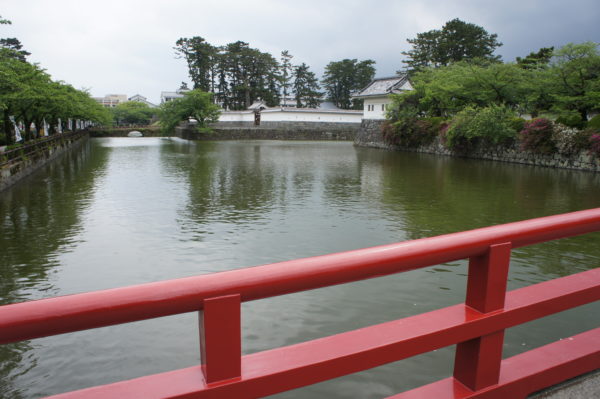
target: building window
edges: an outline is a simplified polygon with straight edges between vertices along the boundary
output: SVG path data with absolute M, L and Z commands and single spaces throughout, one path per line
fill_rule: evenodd
M 381 106 L 381 110 L 384 111 L 385 111 L 385 104 L 382 104 Z

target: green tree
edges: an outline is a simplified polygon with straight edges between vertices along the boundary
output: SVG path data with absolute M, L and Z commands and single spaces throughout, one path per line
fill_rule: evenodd
M 22 61 L 26 61 L 26 56 L 30 56 L 30 53 L 24 50 L 22 44 L 18 39 L 14 38 L 0 38 L 0 48 L 7 49 L 11 50 L 13 52 L 5 54 L 5 56 L 11 56 L 18 59 Z M 9 25 L 13 23 L 9 20 L 3 19 L 0 15 L 0 25 Z
M 467 106 L 486 107 L 493 104 L 509 106 L 515 110 L 525 106 L 523 99 L 527 93 L 527 72 L 513 64 L 505 64 L 484 62 L 476 63 L 462 61 L 448 66 L 435 68 L 427 68 L 415 74 L 412 79 L 412 83 L 419 98 L 419 105 L 420 111 L 429 116 L 441 116 L 448 117 L 453 115 Z
M 289 93 L 289 90 L 291 86 L 291 79 L 293 71 L 293 66 L 292 68 L 291 60 L 293 57 L 287 50 L 283 50 L 281 54 L 280 72 L 281 76 L 281 83 L 282 93 L 284 101 L 286 100 Z
M 25 141 L 34 137 L 29 127 L 33 121 L 39 128 L 44 120 L 51 125 L 51 134 L 55 131 L 59 118 L 63 124 L 68 118 L 90 121 L 100 124 L 109 124 L 111 119 L 109 112 L 90 97 L 89 93 L 78 90 L 63 82 L 52 81 L 49 75 L 37 65 L 33 65 L 13 56 L 12 50 L 6 49 L 0 49 L 0 109 L 2 113 L 2 119 L 0 124 L 6 140 L 9 144 L 14 142 L 14 129 L 9 117 L 14 117 L 25 125 Z
M 490 34 L 483 28 L 475 24 L 463 22 L 459 19 L 453 19 L 445 24 L 441 30 L 432 30 L 417 34 L 416 38 L 406 40 L 412 45 L 412 49 L 401 53 L 409 58 L 404 62 L 409 70 L 419 70 L 431 66 L 435 67 L 448 65 L 454 62 L 478 58 L 487 59 L 491 61 L 499 61 L 499 56 L 492 55 L 496 48 L 502 45 L 497 39 L 497 34 Z
M 579 44 L 567 44 L 555 52 L 551 72 L 555 86 L 555 91 L 553 97 L 555 102 L 554 109 L 558 112 L 578 112 L 583 120 L 587 120 L 589 112 L 600 107 L 600 53 L 598 49 L 599 43 L 586 42 Z
M 357 59 L 345 59 L 340 61 L 331 62 L 326 66 L 324 75 L 322 81 L 323 86 L 327 93 L 329 99 L 337 106 L 343 109 L 362 109 L 362 100 L 351 99 L 352 93 L 365 87 L 373 78 L 375 74 L 374 60 L 364 60 L 359 62 Z
M 208 124 L 218 121 L 220 110 L 218 106 L 213 103 L 212 94 L 197 89 L 184 93 L 183 97 L 162 104 L 159 109 L 159 122 L 161 126 L 163 134 L 171 134 L 173 131 L 182 121 L 186 121 L 193 117 L 197 122 L 196 127 L 198 131 L 203 132 L 209 131 Z
M 114 122 L 118 125 L 137 124 L 148 124 L 155 113 L 155 110 L 150 107 L 145 103 L 133 101 L 129 101 L 117 105 L 117 106 L 111 109 L 111 114 L 112 112 Z
M 537 52 L 532 52 L 524 58 L 518 57 L 517 56 L 516 61 L 517 65 L 524 69 L 546 69 L 549 65 L 549 64 L 554 52 L 554 47 L 550 47 L 548 48 L 544 47 Z
M 194 85 L 194 89 L 200 89 L 207 92 L 214 92 L 215 86 L 217 55 L 218 49 L 210 44 L 206 42 L 204 38 L 197 36 L 190 38 L 181 38 L 177 40 L 175 50 L 179 57 L 185 59 L 187 63 L 189 75 Z
M 293 74 L 294 81 L 293 82 L 293 86 L 296 102 L 297 108 L 306 107 L 316 108 L 320 105 L 322 93 L 320 91 L 318 80 L 313 72 L 310 71 L 308 66 L 304 63 L 294 67 Z

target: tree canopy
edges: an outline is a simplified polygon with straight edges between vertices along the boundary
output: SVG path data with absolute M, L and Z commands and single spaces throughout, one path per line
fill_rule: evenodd
M 159 121 L 163 134 L 169 134 L 183 121 L 188 121 L 191 117 L 197 121 L 196 127 L 198 131 L 203 132 L 207 131 L 209 123 L 217 122 L 219 117 L 220 111 L 219 107 L 212 102 L 212 93 L 208 93 L 199 89 L 195 89 L 185 93 L 183 97 L 172 100 L 162 104 L 159 109 Z
M 399 95 L 397 106 L 410 104 L 424 115 L 450 117 L 467 107 L 505 106 L 521 114 L 529 114 L 536 116 L 543 112 L 550 112 L 556 115 L 577 114 L 584 122 L 593 110 L 600 109 L 600 56 L 597 43 L 588 42 L 580 44 L 568 44 L 553 52 L 551 59 L 548 53 L 549 49 L 545 48 L 513 63 L 500 63 L 478 59 L 456 62 L 446 66 L 425 68 L 413 74 L 411 80 L 415 91 Z
M 191 38 L 182 38 L 177 41 L 176 52 L 187 61 L 189 74 L 195 88 L 214 93 L 216 101 L 222 104 L 223 108 L 236 110 L 245 109 L 260 97 L 270 106 L 279 105 L 281 79 L 280 66 L 276 59 L 271 55 L 250 47 L 248 43 L 240 41 L 217 47 L 208 43 L 201 37 L 196 36 Z
M 417 34 L 416 38 L 406 40 L 412 45 L 413 49 L 401 53 L 409 58 L 404 62 L 409 70 L 418 70 L 428 67 L 445 66 L 458 61 L 480 58 L 498 62 L 499 56 L 493 56 L 494 50 L 502 45 L 497 39 L 497 34 L 489 34 L 483 27 L 462 21 L 458 18 L 447 22 L 440 30 L 432 30 Z
M 60 81 L 53 81 L 50 76 L 38 65 L 28 63 L 25 59 L 25 54 L 19 46 L 5 47 L 6 41 L 0 43 L 0 130 L 3 143 L 12 144 L 15 140 L 14 125 L 10 118 L 24 127 L 24 140 L 34 139 L 34 134 L 29 127 L 34 123 L 39 130 L 44 121 L 50 125 L 49 133 L 53 134 L 57 130 L 60 122 L 62 128 L 66 127 L 68 119 L 75 119 L 89 121 L 101 124 L 110 124 L 111 118 L 109 111 L 91 98 L 87 92 L 77 90 L 67 83 Z M 6 24 L 11 22 L 0 18 L 0 24 Z M 15 39 L 5 39 L 12 43 L 20 43 Z
M 375 61 L 369 60 L 358 61 L 357 59 L 345 59 L 340 61 L 330 62 L 326 67 L 322 82 L 328 97 L 335 105 L 343 109 L 363 109 L 362 100 L 351 99 L 352 94 L 368 85 L 375 75 L 375 69 L 374 67 Z
M 145 125 L 149 123 L 156 111 L 145 103 L 134 101 L 130 101 L 122 103 L 111 109 L 112 114 L 116 125 L 129 125 L 134 124 L 141 125 Z
M 294 67 L 293 74 L 294 81 L 293 82 L 293 87 L 296 101 L 296 105 L 298 108 L 307 107 L 315 108 L 320 105 L 322 94 L 319 87 L 318 80 L 313 72 L 310 71 L 308 66 L 303 62 L 301 65 Z
M 584 121 L 591 111 L 600 108 L 600 60 L 599 43 L 587 42 L 579 44 L 567 44 L 555 52 L 552 67 L 549 71 L 554 85 L 553 98 L 555 102 L 553 110 L 578 113 Z

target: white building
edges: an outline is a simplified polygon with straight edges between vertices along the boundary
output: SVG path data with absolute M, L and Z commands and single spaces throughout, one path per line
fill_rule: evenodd
M 364 100 L 364 110 L 363 119 L 385 119 L 387 107 L 391 103 L 390 94 L 395 94 L 410 90 L 414 90 L 408 79 L 408 74 L 396 75 L 398 76 L 379 78 L 375 79 L 369 83 L 366 87 L 352 97 Z
M 183 97 L 185 92 L 189 91 L 189 89 L 179 89 L 174 92 L 165 91 L 161 92 L 161 104 L 175 99 L 177 98 L 181 98 Z
M 120 104 L 128 101 L 127 99 L 127 95 L 123 94 L 108 94 L 103 97 L 94 97 L 92 98 L 101 104 L 105 107 L 110 108 L 115 107 Z
M 128 99 L 128 101 L 133 101 L 143 103 L 147 105 L 152 108 L 156 108 L 158 106 L 148 101 L 146 97 L 142 96 L 143 95 L 136 94 Z

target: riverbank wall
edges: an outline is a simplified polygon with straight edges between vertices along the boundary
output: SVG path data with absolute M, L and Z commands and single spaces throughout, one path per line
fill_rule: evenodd
M 416 152 L 458 157 L 489 160 L 523 164 L 540 166 L 600 172 L 600 158 L 586 152 L 567 155 L 557 153 L 551 154 L 540 154 L 521 150 L 517 142 L 507 146 L 479 146 L 468 152 L 455 152 L 445 146 L 439 137 L 431 144 L 414 148 L 407 148 L 388 144 L 384 142 L 381 128 L 384 120 L 363 120 L 354 142 L 358 146 L 377 148 L 398 151 Z
M 67 133 L 53 136 L 35 143 L 25 145 L 9 151 L 0 152 L 0 192 L 8 188 L 39 169 L 68 151 L 81 146 L 89 136 L 87 131 L 79 131 L 71 133 Z
M 222 122 L 211 125 L 213 133 L 198 133 L 193 125 L 186 125 L 176 128 L 176 136 L 184 139 L 193 140 L 202 140 L 206 141 L 213 140 L 322 140 L 351 141 L 355 140 L 361 125 L 357 123 L 315 122 L 299 122 L 290 121 L 286 122 L 263 122 L 257 127 L 253 123 L 239 122 Z

